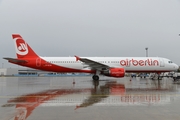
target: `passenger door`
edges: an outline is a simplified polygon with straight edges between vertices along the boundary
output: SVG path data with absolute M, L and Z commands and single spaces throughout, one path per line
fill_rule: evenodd
M 160 67 L 165 67 L 165 64 L 163 59 L 161 58 L 159 58 L 160 63 Z

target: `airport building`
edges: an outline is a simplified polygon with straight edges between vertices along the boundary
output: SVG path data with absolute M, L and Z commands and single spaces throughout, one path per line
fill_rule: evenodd
M 26 75 L 32 75 L 39 76 L 41 74 L 49 74 L 49 72 L 42 71 L 33 69 L 25 68 L 2 68 L 4 69 L 0 69 L 0 75 L 3 76 L 18 76 L 23 75 L 21 76 Z

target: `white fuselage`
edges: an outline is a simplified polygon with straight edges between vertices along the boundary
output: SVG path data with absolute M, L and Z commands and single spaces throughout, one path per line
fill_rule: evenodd
M 124 68 L 126 72 L 155 72 L 157 71 L 162 72 L 173 71 L 178 69 L 178 65 L 177 65 L 170 60 L 165 58 L 155 57 L 83 57 L 81 58 L 86 58 L 92 60 L 106 65 L 111 67 L 118 68 Z M 50 63 L 55 65 L 63 67 L 72 69 L 87 70 L 91 70 L 91 67 L 90 67 L 82 62 L 81 61 L 77 61 L 75 57 L 41 57 L 41 58 Z

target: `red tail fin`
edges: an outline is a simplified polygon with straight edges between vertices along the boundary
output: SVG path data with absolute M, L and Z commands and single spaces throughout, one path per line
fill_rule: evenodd
M 22 58 L 29 57 L 27 58 L 34 57 L 38 57 L 38 56 L 31 48 L 19 34 L 12 34 L 12 38 L 13 38 L 15 44 L 16 54 L 17 54 L 17 58 Z

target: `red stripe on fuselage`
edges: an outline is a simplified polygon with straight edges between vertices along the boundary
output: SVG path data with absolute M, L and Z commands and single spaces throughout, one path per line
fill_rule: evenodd
M 95 71 L 93 70 L 84 70 L 78 69 L 68 68 L 60 66 L 50 63 L 39 57 L 35 58 L 30 58 L 22 59 L 20 60 L 25 60 L 29 62 L 25 63 L 15 63 L 13 64 L 17 64 L 19 65 L 28 67 L 41 70 L 46 71 L 58 72 L 63 73 L 70 73 L 74 72 L 81 73 L 95 73 Z M 36 61 L 40 61 L 39 63 Z M 11 63 L 13 63 L 12 61 Z

